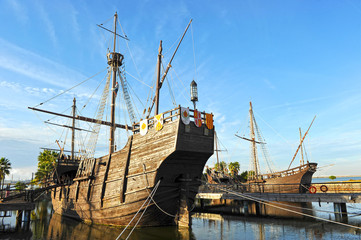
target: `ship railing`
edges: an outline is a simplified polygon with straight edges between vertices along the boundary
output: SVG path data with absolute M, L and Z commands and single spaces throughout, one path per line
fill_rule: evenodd
M 73 166 L 74 165 L 79 165 L 81 161 L 80 159 L 73 159 L 70 158 L 66 159 L 58 159 L 57 161 L 58 165 L 66 166 L 67 165 Z
M 300 166 L 286 170 L 278 172 L 265 174 L 262 174 L 262 177 L 264 180 L 272 178 L 284 177 L 296 174 L 296 173 L 300 172 L 308 167 L 308 164 L 305 164 Z
M 299 183 L 277 184 L 250 183 L 246 183 L 242 184 L 207 184 L 201 185 L 199 189 L 199 193 L 226 193 L 227 190 L 232 191 L 243 193 L 294 193 L 307 192 L 309 186 L 304 186 Z M 222 191 L 219 190 L 222 189 Z
M 175 120 L 179 119 L 181 114 L 181 107 L 179 104 L 179 106 L 175 108 L 162 113 L 163 115 L 163 124 L 166 124 Z M 148 122 L 148 128 L 154 128 L 154 116 L 147 118 Z M 135 133 L 139 133 L 140 129 L 140 122 L 133 124 L 133 128 L 132 131 Z M 194 111 L 193 109 L 189 109 L 189 114 L 191 121 L 193 120 L 194 122 Z M 206 113 L 204 112 L 198 112 L 201 114 L 201 118 L 204 123 L 206 118 Z
M 316 193 L 361 193 L 361 181 L 341 181 L 339 182 L 335 182 L 313 183 L 310 185 L 306 185 L 298 183 L 273 184 L 255 183 L 231 184 L 204 184 L 199 187 L 199 193 L 225 193 L 227 190 L 232 191 L 244 193 L 309 193 L 309 188 L 312 186 L 316 188 Z M 326 186 L 326 188 L 321 186 Z

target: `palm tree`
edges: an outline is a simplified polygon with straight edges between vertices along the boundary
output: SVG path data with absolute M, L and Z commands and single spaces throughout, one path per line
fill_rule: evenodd
M 38 160 L 38 168 L 36 174 L 35 172 L 35 177 L 34 181 L 38 184 L 43 185 L 45 186 L 54 169 L 55 163 L 56 165 L 56 160 L 58 156 L 58 153 L 48 150 L 44 150 L 44 151 L 39 153 Z
M 237 176 L 240 169 L 240 164 L 237 162 L 230 162 L 228 165 L 229 170 L 232 176 L 235 177 Z
M 4 185 L 5 176 L 10 174 L 11 165 L 10 160 L 4 157 L 3 157 L 1 158 L 0 159 L 0 179 L 1 189 L 3 189 Z

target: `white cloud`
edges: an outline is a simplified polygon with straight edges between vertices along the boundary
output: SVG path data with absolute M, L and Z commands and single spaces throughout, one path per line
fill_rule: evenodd
M 3 68 L 12 72 L 18 73 L 36 80 L 60 87 L 65 88 L 72 86 L 75 82 L 79 82 L 79 80 L 88 78 L 83 75 L 79 73 L 60 64 L 43 57 L 32 52 L 15 45 L 5 40 L 0 38 L 0 68 Z
M 13 181 L 22 180 L 31 180 L 32 174 L 33 173 L 34 173 L 34 175 L 37 170 L 37 166 L 34 165 L 34 166 L 23 167 L 19 168 L 12 168 L 10 171 L 10 175 L 9 175 L 5 178 L 8 180 L 15 180 Z
M 23 3 L 17 0 L 7 0 L 8 3 L 14 11 L 17 18 L 20 22 L 24 24 L 27 23 L 28 19 L 26 8 L 25 8 Z
M 52 41 L 54 46 L 56 47 L 57 45 L 57 40 L 54 26 L 48 15 L 47 11 L 44 8 L 40 3 L 41 2 L 37 2 L 37 9 L 38 9 L 40 14 L 39 14 L 42 20 L 45 24 L 49 35 Z

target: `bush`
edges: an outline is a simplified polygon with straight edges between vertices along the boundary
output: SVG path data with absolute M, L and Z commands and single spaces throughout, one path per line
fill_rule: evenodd
M 332 180 L 336 179 L 336 176 L 332 175 L 328 178 Z
M 23 182 L 18 181 L 15 185 L 15 189 L 20 191 L 26 189 L 27 185 Z

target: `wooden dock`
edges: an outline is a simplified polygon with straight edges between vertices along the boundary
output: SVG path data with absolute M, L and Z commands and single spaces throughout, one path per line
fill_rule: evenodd
M 196 198 L 201 199 L 218 199 L 241 200 L 239 201 L 245 200 L 249 200 L 249 198 L 270 201 L 298 202 L 322 202 L 345 203 L 361 203 L 361 193 L 317 193 L 313 194 L 307 193 L 238 193 L 244 196 L 237 195 L 230 193 L 223 192 L 215 193 L 203 193 L 201 192 L 197 194 Z
M 30 222 L 30 216 L 31 211 L 35 209 L 35 202 L 38 197 L 46 191 L 56 187 L 56 185 L 52 186 L 31 190 L 22 190 L 10 189 L 12 190 L 5 189 L 0 192 L 0 217 L 11 217 L 11 212 L 16 210 L 16 225 L 15 229 L 20 229 L 23 222 L 24 224 L 24 230 L 29 230 Z
M 250 204 L 254 205 L 257 213 L 261 213 L 262 206 L 268 202 L 281 202 L 298 203 L 302 204 L 307 203 L 318 203 L 321 205 L 322 202 L 333 203 L 334 209 L 335 219 L 340 220 L 347 218 L 347 203 L 361 203 L 361 182 L 336 182 L 331 183 L 319 183 L 311 185 L 310 189 L 313 187 L 312 191 L 304 193 L 290 193 L 276 192 L 280 189 L 282 189 L 286 186 L 279 184 L 271 187 L 276 190 L 275 192 L 263 192 L 261 187 L 259 192 L 245 192 L 244 189 L 248 189 L 248 186 L 244 185 L 232 185 L 210 184 L 206 184 L 201 186 L 195 198 L 199 200 L 202 210 L 213 206 L 225 205 L 229 202 L 240 202 L 243 207 L 242 212 L 248 213 Z M 207 200 L 211 200 L 210 205 L 206 206 L 205 204 Z M 294 187 L 300 187 L 298 185 Z

